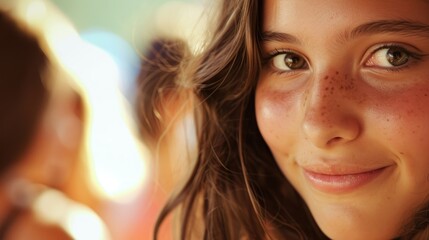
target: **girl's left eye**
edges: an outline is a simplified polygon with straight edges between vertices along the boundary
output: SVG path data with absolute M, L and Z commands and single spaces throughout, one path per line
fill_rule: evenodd
M 367 61 L 365 65 L 371 67 L 376 67 L 390 69 L 405 67 L 409 62 L 413 58 L 418 59 L 419 54 L 413 53 L 403 47 L 399 46 L 384 46 L 375 50 Z

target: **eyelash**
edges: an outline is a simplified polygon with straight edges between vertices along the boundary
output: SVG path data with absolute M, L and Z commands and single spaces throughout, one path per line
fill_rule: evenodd
M 269 64 L 273 64 L 272 62 L 275 57 L 282 54 L 286 54 L 290 53 L 291 54 L 295 54 L 298 56 L 302 57 L 306 63 L 306 64 L 308 68 L 308 61 L 300 54 L 293 50 L 287 49 L 277 49 L 277 48 L 265 55 L 262 59 L 263 66 L 265 66 Z M 303 70 L 301 69 L 297 70 L 283 71 L 273 66 L 269 66 L 272 72 L 279 75 L 289 75 L 297 72 L 298 71 Z
M 398 66 L 387 67 L 365 66 L 368 67 L 374 67 L 385 71 L 392 72 L 398 72 L 404 70 L 408 68 L 417 62 L 421 61 L 423 57 L 428 56 L 429 54 L 424 54 L 413 51 L 408 49 L 411 48 L 403 45 L 404 44 L 390 43 L 379 45 L 376 49 L 372 51 L 368 58 L 366 58 L 364 66 L 373 57 L 374 57 L 376 53 L 384 49 L 391 49 L 396 48 L 401 51 L 402 51 L 408 56 L 410 61 L 406 62 L 404 65 Z M 275 49 L 267 54 L 263 59 L 262 58 L 264 67 L 268 64 L 273 64 L 273 59 L 277 56 L 283 54 L 295 54 L 301 57 L 305 61 L 308 69 L 308 61 L 300 54 L 292 50 L 288 49 Z M 270 66 L 271 71 L 276 74 L 283 75 L 288 75 L 293 74 L 301 70 L 306 70 L 304 69 L 293 69 L 286 71 L 281 70 L 273 66 Z
M 371 52 L 370 56 L 365 60 L 365 64 L 378 52 L 384 49 L 390 49 L 397 48 L 401 50 L 406 54 L 407 54 L 409 58 L 412 62 L 407 61 L 404 65 L 398 66 L 388 67 L 382 68 L 384 67 L 379 67 L 379 70 L 380 69 L 391 72 L 399 72 L 404 70 L 410 67 L 412 64 L 422 60 L 423 57 L 427 56 L 427 54 L 422 54 L 415 51 L 409 50 L 410 47 L 407 47 L 402 44 L 392 43 L 387 43 L 381 45 Z

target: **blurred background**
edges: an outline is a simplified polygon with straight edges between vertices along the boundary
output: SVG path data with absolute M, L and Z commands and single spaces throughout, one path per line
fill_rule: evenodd
M 50 47 L 60 63 L 75 79 L 82 90 L 88 111 L 88 136 L 86 141 L 89 156 L 82 169 L 75 171 L 74 181 L 66 191 L 69 195 L 93 209 L 100 217 L 111 233 L 113 239 L 151 239 L 154 223 L 159 211 L 170 193 L 174 175 L 159 175 L 164 170 L 157 168 L 163 164 L 156 163 L 137 133 L 137 123 L 132 110 L 136 100 L 136 82 L 140 69 L 141 59 L 145 46 L 154 35 L 166 33 L 189 39 L 190 35 L 199 36 L 198 31 L 195 26 L 200 19 L 204 3 L 200 0 L 182 0 L 178 1 L 164 0 L 0 0 L 1 4 L 18 6 L 19 15 L 36 28 L 42 29 Z M 167 229 L 160 239 L 172 239 Z M 173 179 L 160 179 L 169 177 Z
M 170 35 L 173 34 L 179 35 L 188 34 L 193 30 L 195 21 L 198 21 L 201 13 L 203 2 L 202 0 L 72 0 L 51 0 L 66 16 L 73 24 L 76 29 L 84 39 L 102 48 L 106 51 L 111 54 L 123 70 L 124 76 L 122 80 L 121 87 L 128 99 L 132 101 L 133 87 L 133 81 L 138 70 L 138 57 L 145 45 L 151 38 L 155 34 L 166 32 Z
M 125 98 L 127 104 L 133 106 L 135 99 L 135 82 L 140 69 L 141 56 L 147 43 L 156 35 L 167 34 L 187 38 L 196 31 L 194 25 L 199 20 L 203 6 L 203 0 L 183 0 L 177 1 L 165 0 L 50 0 L 70 20 L 82 39 L 102 49 L 113 59 L 119 70 L 119 80 L 117 87 Z M 108 180 L 102 176 L 95 180 L 101 190 L 101 194 L 105 199 L 99 208 L 100 215 L 106 222 L 112 233 L 114 239 L 151 239 L 154 223 L 159 211 L 169 196 L 174 175 L 162 174 L 165 170 L 158 168 L 166 165 L 162 163 L 154 163 L 150 156 L 143 154 L 143 165 L 133 162 L 133 158 L 124 159 L 124 157 L 113 158 L 110 170 L 104 157 L 99 164 L 95 158 L 94 171 L 103 172 L 108 172 Z M 172 239 L 167 226 L 161 235 L 161 239 Z M 97 145 L 102 144 L 105 135 L 101 132 Z M 109 156 L 116 155 L 105 151 L 105 146 L 100 151 Z M 99 128 L 103 132 L 106 128 L 112 130 L 108 126 Z M 106 101 L 104 100 L 99 104 L 106 105 Z M 111 176 L 115 177 L 113 185 Z M 142 168 L 141 173 L 135 171 Z M 173 179 L 158 179 L 170 177 Z M 116 142 L 111 144 L 118 147 Z M 124 130 L 119 128 L 123 135 Z M 105 99 L 110 97 L 99 97 Z M 97 102 L 97 97 L 93 102 Z M 130 115 L 134 115 L 131 110 Z

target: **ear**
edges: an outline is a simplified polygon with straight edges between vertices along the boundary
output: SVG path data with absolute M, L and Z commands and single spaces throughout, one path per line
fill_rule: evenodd
M 55 135 L 57 142 L 64 147 L 69 149 L 73 152 L 77 150 L 82 141 L 83 131 L 84 113 L 82 100 L 77 94 L 73 93 L 73 95 L 59 106 L 55 106 L 62 109 L 56 109 L 57 115 L 56 119 L 59 119 L 55 124 Z
M 81 98 L 75 93 L 69 93 L 51 98 L 46 108 L 40 123 L 38 125 L 33 138 L 30 144 L 21 157 L 9 171 L 7 177 L 14 178 L 18 177 L 27 179 L 34 182 L 62 189 L 70 181 L 72 172 L 78 163 L 81 157 L 81 150 L 83 145 L 84 127 L 84 110 Z
M 77 94 L 73 93 L 72 96 L 62 99 L 58 102 L 53 104 L 51 111 L 52 117 L 48 126 L 46 126 L 51 134 L 46 135 L 50 138 L 46 140 L 47 148 L 48 150 L 44 165 L 47 184 L 58 188 L 62 188 L 69 181 L 72 171 L 76 166 L 81 154 L 84 132 L 84 110 L 82 100 Z

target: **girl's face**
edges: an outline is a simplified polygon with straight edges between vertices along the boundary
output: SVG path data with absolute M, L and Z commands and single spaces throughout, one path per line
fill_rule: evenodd
M 256 92 L 256 117 L 261 133 L 286 177 L 302 196 L 322 230 L 332 239 L 388 239 L 397 235 L 405 221 L 412 216 L 421 204 L 426 201 L 429 193 L 429 0 L 387 0 L 383 1 L 355 0 L 264 0 L 263 50 L 266 60 Z

